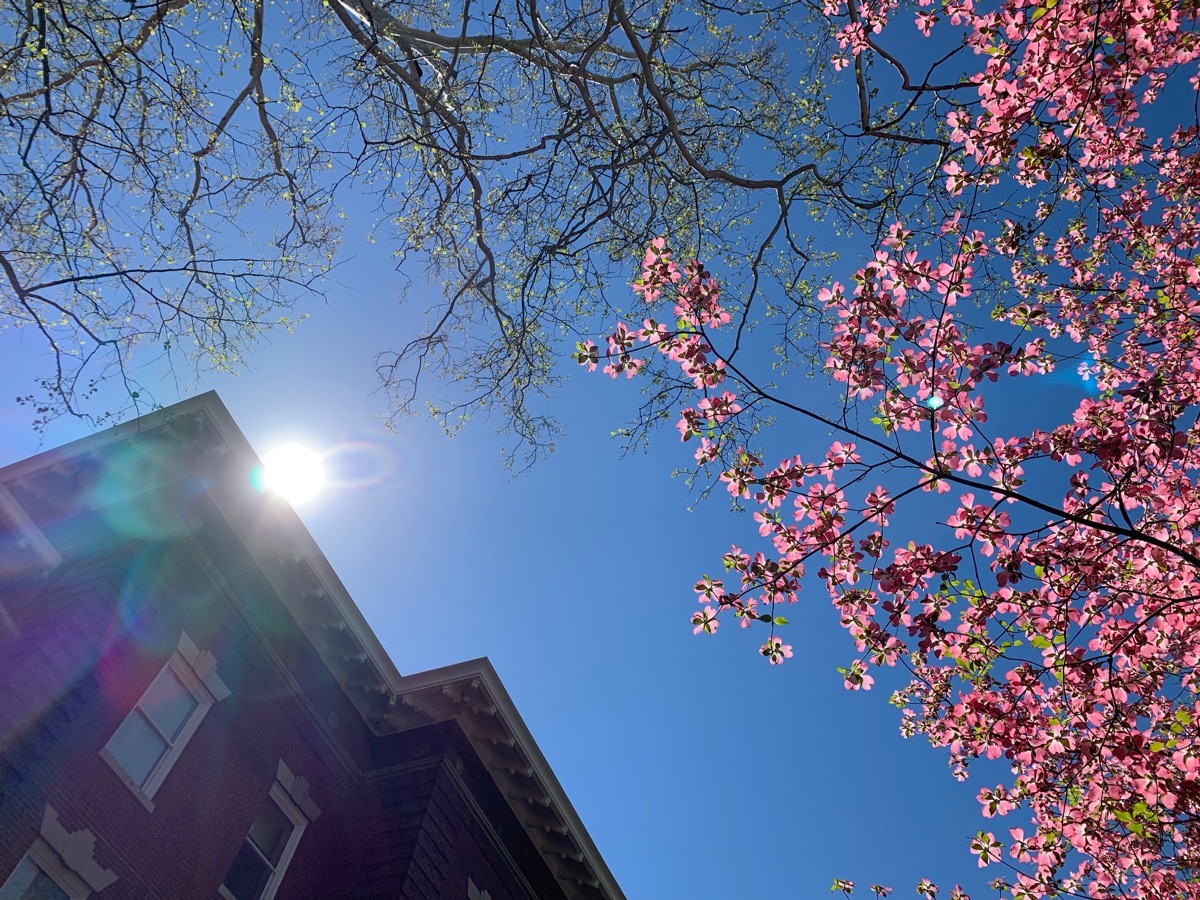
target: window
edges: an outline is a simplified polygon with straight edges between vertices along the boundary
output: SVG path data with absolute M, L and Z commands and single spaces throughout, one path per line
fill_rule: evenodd
M 72 900 L 72 895 L 65 890 L 27 854 L 0 887 L 0 900 Z
M 0 900 L 85 900 L 95 892 L 102 891 L 117 880 L 116 874 L 100 865 L 95 858 L 96 838 L 88 829 L 70 831 L 62 825 L 54 808 L 47 805 L 44 812 L 39 836 L 22 859 L 0 886 Z
M 308 820 L 292 800 L 282 784 L 276 782 L 252 825 L 219 890 L 220 896 L 226 900 L 269 900 L 274 897 Z
M 217 893 L 225 900 L 271 900 L 278 889 L 305 827 L 320 815 L 320 810 L 311 795 L 308 780 L 294 774 L 284 762 L 279 760 L 276 780 L 249 831 Z
M 202 702 L 211 702 L 183 682 L 184 676 L 169 663 L 161 671 L 109 741 L 106 748 L 136 786 L 151 795 L 150 778 L 185 736 L 184 731 L 199 710 Z
M 101 754 L 150 810 L 154 807 L 149 803 L 213 702 L 224 698 L 229 692 L 215 672 L 215 661 L 210 653 L 200 651 L 183 633 L 180 639 L 178 652 L 173 654 L 114 733 Z

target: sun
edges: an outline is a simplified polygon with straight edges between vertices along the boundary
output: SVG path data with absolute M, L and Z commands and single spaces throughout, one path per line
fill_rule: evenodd
M 265 489 L 280 496 L 294 504 L 303 503 L 315 497 L 326 483 L 326 474 L 322 455 L 307 447 L 293 444 L 278 447 L 266 453 L 263 460 L 262 483 Z

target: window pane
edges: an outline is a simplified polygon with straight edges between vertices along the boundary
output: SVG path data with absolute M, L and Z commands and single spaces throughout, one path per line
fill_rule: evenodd
M 154 767 L 167 750 L 167 745 L 136 707 L 126 718 L 105 747 L 136 784 L 140 786 L 144 784 Z
M 26 855 L 0 888 L 0 900 L 70 900 L 69 895 L 64 891 Z
M 268 798 L 251 828 L 249 838 L 273 867 L 279 862 L 285 845 L 295 826 L 274 801 Z
M 175 740 L 185 723 L 199 704 L 196 699 L 181 682 L 168 665 L 159 674 L 149 688 L 139 705 L 146 714 L 171 741 Z
M 224 887 L 238 900 L 257 900 L 261 895 L 272 873 L 272 869 L 255 850 L 248 839 L 243 844 L 223 882 Z

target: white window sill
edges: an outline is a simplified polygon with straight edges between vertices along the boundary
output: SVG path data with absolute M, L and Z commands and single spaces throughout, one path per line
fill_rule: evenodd
M 100 756 L 113 771 L 124 785 L 128 788 L 147 811 L 152 813 L 155 808 L 152 799 L 143 792 L 142 788 L 131 779 L 121 765 L 109 752 L 107 747 L 101 749 Z

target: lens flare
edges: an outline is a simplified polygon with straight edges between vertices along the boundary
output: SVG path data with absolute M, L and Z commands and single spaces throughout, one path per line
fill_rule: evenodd
M 395 477 L 397 467 L 395 457 L 380 444 L 365 440 L 343 441 L 331 447 L 325 454 L 327 466 L 327 482 L 331 487 L 348 491 L 365 490 L 385 486 Z

